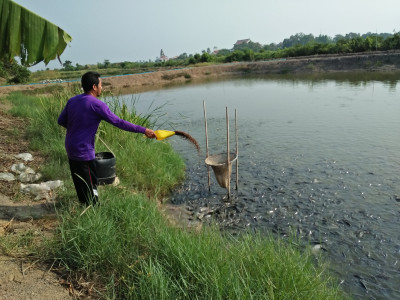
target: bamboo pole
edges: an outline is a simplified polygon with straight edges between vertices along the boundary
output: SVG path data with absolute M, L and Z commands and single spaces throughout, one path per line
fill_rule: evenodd
M 204 112 L 205 126 L 206 144 L 206 159 L 207 159 L 209 155 L 208 146 L 208 132 L 207 125 L 206 108 L 205 102 L 203 99 L 203 108 Z M 208 187 L 210 193 L 211 176 L 210 173 L 210 167 L 211 166 L 207 165 L 208 179 Z
M 226 114 L 227 132 L 227 165 L 229 171 L 230 163 L 230 155 L 229 138 L 229 122 L 228 107 L 226 107 Z M 228 194 L 228 199 L 230 199 L 230 176 L 228 176 L 228 188 L 227 186 Z
M 238 190 L 238 159 L 238 135 L 237 118 L 237 111 L 235 108 L 235 127 L 236 143 L 236 190 Z

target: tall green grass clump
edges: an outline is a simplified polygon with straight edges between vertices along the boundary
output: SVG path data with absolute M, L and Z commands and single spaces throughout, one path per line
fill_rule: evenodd
M 315 266 L 308 251 L 299 249 L 296 245 L 272 237 L 244 234 L 237 238 L 221 235 L 217 228 L 206 228 L 200 231 L 188 231 L 170 226 L 157 209 L 156 204 L 141 195 L 108 190 L 102 196 L 104 200 L 99 207 L 91 208 L 82 213 L 78 210 L 74 215 L 65 214 L 60 228 L 61 236 L 57 243 L 59 247 L 56 256 L 66 265 L 90 278 L 99 280 L 107 289 L 103 293 L 104 297 L 110 299 L 343 299 L 340 291 L 333 287 L 333 280 L 319 267 Z

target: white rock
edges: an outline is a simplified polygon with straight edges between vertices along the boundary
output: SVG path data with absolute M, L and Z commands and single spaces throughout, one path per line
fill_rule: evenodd
M 15 155 L 16 158 L 21 159 L 25 161 L 32 161 L 33 159 L 32 155 L 29 153 L 21 153 L 17 155 Z
M 39 184 L 25 184 L 21 183 L 20 187 L 20 191 L 23 193 L 28 193 L 36 196 L 35 199 L 36 200 L 44 199 L 49 200 L 51 199 L 55 196 L 52 192 L 53 190 L 63 186 L 63 182 L 60 180 L 54 180 L 56 181 L 51 181 L 43 182 Z
M 20 187 L 20 191 L 24 193 L 36 194 L 45 193 L 49 192 L 51 190 L 50 187 L 42 183 L 38 184 L 25 184 L 21 183 Z
M 324 249 L 323 248 L 321 244 L 317 244 L 315 245 L 311 248 L 311 250 L 312 254 L 316 255 L 317 254 L 321 251 L 320 250 Z
M 11 173 L 0 173 L 0 180 L 7 181 L 14 181 L 16 179 L 14 175 Z
M 25 173 L 31 174 L 35 174 L 35 171 L 31 168 L 26 166 L 22 163 L 17 163 L 19 164 L 13 164 L 11 168 L 11 171 L 18 174 Z
M 56 189 L 63 186 L 63 182 L 60 180 L 56 180 L 54 181 L 49 181 L 41 183 L 46 185 L 51 189 Z
M 43 176 L 39 173 L 26 173 L 24 172 L 18 176 L 18 180 L 23 183 L 32 183 L 37 181 Z

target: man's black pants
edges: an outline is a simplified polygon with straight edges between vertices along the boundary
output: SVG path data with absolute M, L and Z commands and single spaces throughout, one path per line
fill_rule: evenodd
M 97 203 L 98 199 L 98 194 L 97 189 L 98 183 L 96 173 L 96 165 L 95 160 L 85 161 L 77 161 L 69 159 L 70 170 L 78 198 L 81 203 L 88 205 L 92 204 L 93 205 Z

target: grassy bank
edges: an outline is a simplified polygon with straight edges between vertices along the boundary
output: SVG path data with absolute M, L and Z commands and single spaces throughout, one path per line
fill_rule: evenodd
M 146 139 L 141 135 L 121 131 L 103 123 L 99 130 L 100 137 L 108 146 L 97 140 L 97 151 L 108 151 L 108 147 L 115 153 L 117 160 L 117 173 L 122 182 L 118 187 L 106 186 L 100 190 L 101 205 L 87 210 L 78 205 L 69 175 L 64 146 L 65 130 L 56 124 L 56 120 L 66 101 L 74 93 L 62 91 L 50 98 L 27 97 L 17 93 L 9 97 L 14 105 L 12 113 L 30 119 L 30 126 L 28 132 L 32 147 L 39 150 L 49 158 L 41 171 L 48 179 L 64 179 L 66 188 L 59 198 L 60 205 L 59 214 L 60 223 L 54 238 L 43 244 L 37 255 L 57 262 L 72 274 L 83 277 L 86 281 L 95 282 L 95 287 L 106 299 L 344 299 L 335 280 L 329 277 L 323 266 L 317 264 L 309 249 L 300 247 L 293 236 L 288 242 L 272 236 L 264 237 L 244 233 L 237 238 L 221 234 L 217 227 L 205 228 L 200 231 L 183 230 L 170 225 L 157 209 L 157 199 L 166 193 L 184 177 L 184 164 L 169 144 Z M 151 116 L 137 117 L 136 113 L 114 101 L 111 105 L 117 114 L 128 121 L 151 127 Z

